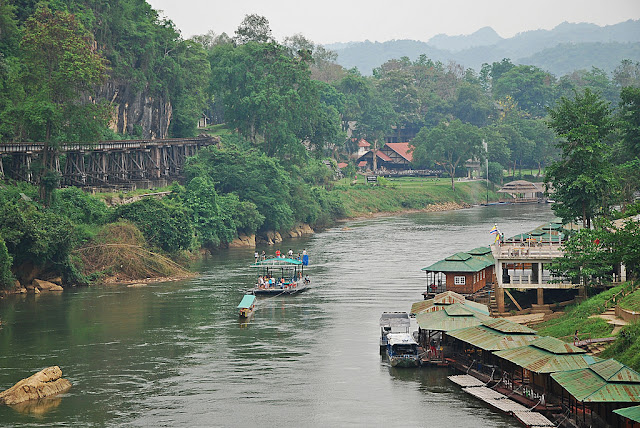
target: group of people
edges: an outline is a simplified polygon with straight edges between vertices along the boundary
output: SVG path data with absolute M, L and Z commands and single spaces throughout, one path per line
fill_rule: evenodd
M 266 260 L 266 252 L 263 250 L 261 254 L 257 251 L 254 252 L 255 263 L 259 261 Z M 275 258 L 285 258 L 285 253 L 280 251 L 278 248 L 275 253 Z M 302 259 L 300 258 L 308 254 L 306 249 L 303 249 L 302 253 L 298 253 L 296 256 L 297 261 Z M 292 249 L 289 249 L 287 253 L 286 252 L 286 257 L 293 259 L 294 257 L 294 253 Z
M 287 281 L 283 276 L 276 280 L 272 275 L 268 274 L 264 276 L 258 276 L 258 288 L 282 288 L 297 287 L 297 281 L 304 280 L 303 281 L 305 285 L 310 283 L 309 275 L 305 275 L 303 280 L 302 275 L 303 274 L 297 273 L 292 279 Z

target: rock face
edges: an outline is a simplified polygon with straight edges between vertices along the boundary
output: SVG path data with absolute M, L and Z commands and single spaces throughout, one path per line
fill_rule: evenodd
M 167 138 L 172 115 L 172 106 L 170 102 L 158 96 L 151 95 L 148 87 L 138 91 L 128 82 L 111 80 L 102 86 L 95 95 L 95 99 L 106 99 L 113 107 L 112 119 L 110 125 L 113 130 L 119 133 L 135 134 L 134 127 L 139 126 L 142 131 L 142 139 Z
M 255 247 L 256 243 L 256 235 L 251 235 L 239 234 L 238 238 L 235 239 L 227 245 L 230 248 L 238 248 L 251 247 Z
M 279 232 L 267 231 L 261 236 L 256 237 L 256 242 L 270 245 L 274 245 L 282 242 L 283 238 Z M 289 231 L 285 233 L 285 237 L 294 238 L 312 234 L 314 233 L 313 229 L 307 224 L 299 224 Z
M 66 391 L 71 388 L 71 383 L 66 379 L 62 379 L 62 370 L 57 366 L 53 366 L 44 369 L 27 378 L 20 381 L 10 388 L 0 393 L 0 404 L 5 404 L 9 405 L 21 403 L 26 401 L 48 397 Z

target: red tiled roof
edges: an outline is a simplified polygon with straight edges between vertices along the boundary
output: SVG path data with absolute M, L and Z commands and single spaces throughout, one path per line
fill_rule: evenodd
M 338 168 L 341 169 L 348 166 L 348 164 L 344 162 L 341 162 L 337 164 Z
M 370 147 L 371 144 L 366 141 L 367 140 L 361 139 L 358 142 L 358 147 Z
M 377 156 L 384 161 L 391 161 L 391 159 L 388 155 L 383 152 L 379 150 L 377 152 Z
M 413 147 L 407 141 L 402 143 L 386 143 L 384 147 L 387 147 L 397 153 L 405 159 L 410 162 L 412 161 L 412 152 L 409 152 L 409 149 Z
M 362 167 L 367 165 L 367 161 L 363 161 L 365 160 L 362 161 L 358 163 L 358 167 Z

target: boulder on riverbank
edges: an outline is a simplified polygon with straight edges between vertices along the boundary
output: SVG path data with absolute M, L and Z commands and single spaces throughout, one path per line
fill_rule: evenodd
M 41 291 L 63 291 L 63 287 L 59 285 L 52 282 L 47 281 L 38 279 L 34 279 L 31 283 Z
M 249 235 L 239 234 L 239 236 L 227 245 L 230 248 L 241 248 L 248 247 L 252 248 L 256 246 L 256 238 L 255 234 Z
M 58 366 L 53 366 L 44 369 L 27 378 L 20 381 L 10 388 L 0 393 L 0 404 L 5 404 L 9 405 L 21 403 L 29 400 L 33 400 L 47 397 L 64 392 L 71 388 L 71 382 L 66 379 L 61 378 L 62 372 Z

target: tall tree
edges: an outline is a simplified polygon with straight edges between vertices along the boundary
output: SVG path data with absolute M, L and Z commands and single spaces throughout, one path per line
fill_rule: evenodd
M 60 141 L 90 141 L 99 139 L 99 131 L 106 125 L 107 113 L 98 105 L 82 102 L 83 92 L 105 79 L 107 68 L 105 61 L 94 48 L 91 36 L 78 21 L 75 16 L 63 11 L 51 11 L 47 6 L 39 6 L 35 12 L 25 23 L 24 33 L 21 44 L 25 69 L 23 84 L 25 96 L 14 108 L 13 112 L 22 130 L 23 138 L 44 141 L 42 171 L 40 175 L 41 196 L 47 204 L 51 189 L 57 186 L 58 179 L 53 163 Z
M 436 127 L 431 129 L 423 127 L 412 142 L 415 148 L 413 154 L 415 162 L 425 164 L 431 162 L 444 168 L 451 177 L 452 190 L 455 190 L 455 172 L 460 163 L 474 157 L 480 157 L 482 152 L 482 134 L 480 129 L 470 124 L 466 124 L 457 119 L 450 123 L 442 122 Z
M 581 220 L 585 228 L 590 228 L 594 216 L 607 212 L 611 202 L 610 197 L 615 189 L 615 182 L 608 159 L 610 148 L 606 141 L 611 132 L 613 124 L 608 104 L 588 88 L 581 93 L 576 91 L 574 99 L 561 98 L 557 106 L 549 111 L 549 125 L 561 139 L 557 145 L 561 152 L 561 159 L 550 165 L 546 170 L 545 183 L 553 187 L 553 196 L 556 201 L 552 206 L 554 212 L 564 220 Z
M 242 22 L 236 30 L 234 40 L 238 44 L 244 44 L 249 42 L 270 43 L 274 41 L 269 23 L 266 17 L 255 14 L 249 14 L 244 17 Z

